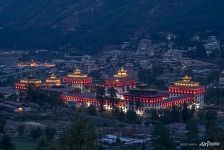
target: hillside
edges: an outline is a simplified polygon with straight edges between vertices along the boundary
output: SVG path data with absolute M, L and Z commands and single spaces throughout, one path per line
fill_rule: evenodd
M 208 29 L 214 29 L 223 32 L 224 20 L 224 2 L 219 0 L 133 0 L 62 0 L 0 0 L 0 24 L 3 28 L 0 32 L 0 48 L 24 48 L 28 49 L 43 48 L 51 49 L 66 48 L 72 48 L 89 52 L 102 49 L 103 46 L 118 44 L 124 41 L 137 38 L 151 31 L 165 31 L 181 33 L 192 33 L 198 31 L 204 31 Z

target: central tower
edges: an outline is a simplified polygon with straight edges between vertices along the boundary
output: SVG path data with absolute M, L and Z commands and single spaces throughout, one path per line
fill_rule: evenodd
M 131 88 L 132 89 L 136 87 L 136 79 L 132 78 L 131 79 L 128 75 L 128 71 L 126 70 L 122 67 L 122 68 L 118 70 L 116 74 L 110 79 L 105 81 L 106 90 L 111 87 L 113 87 L 117 90 L 117 94 L 118 98 L 123 99 L 124 99 L 124 94 L 128 92 Z

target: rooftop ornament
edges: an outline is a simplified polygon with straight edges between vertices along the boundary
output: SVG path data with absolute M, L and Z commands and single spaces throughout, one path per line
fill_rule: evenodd
M 183 80 L 183 81 L 187 82 L 191 81 L 192 78 L 187 75 L 186 75 L 182 78 Z
M 185 75 L 182 79 L 181 81 L 178 81 L 173 84 L 177 86 L 193 87 L 198 87 L 199 86 L 199 82 L 195 82 L 190 80 L 193 78 L 189 77 L 191 76 Z
M 67 76 L 70 77 L 75 77 L 82 78 L 87 77 L 87 75 L 82 73 L 81 70 L 80 71 L 77 67 L 73 72 L 74 73 L 71 73 Z
M 116 78 L 128 77 L 128 73 L 127 72 L 129 71 L 125 70 L 122 66 L 122 68 L 118 70 L 117 74 L 114 75 L 115 79 Z

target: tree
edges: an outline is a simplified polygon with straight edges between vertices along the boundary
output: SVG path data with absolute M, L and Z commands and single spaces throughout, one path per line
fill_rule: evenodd
M 173 105 L 170 113 L 171 114 L 171 118 L 169 118 L 173 121 L 171 122 L 179 122 L 180 120 L 180 113 L 178 109 L 177 109 L 175 105 Z
M 56 93 L 49 93 L 47 94 L 37 90 L 35 90 L 35 88 L 31 83 L 28 87 L 27 92 L 26 91 L 27 95 L 27 96 L 29 100 L 29 101 L 39 103 L 48 103 L 52 105 L 53 106 L 55 106 L 63 104 L 63 103 L 60 98 L 60 94 Z
M 142 70 L 142 69 L 138 71 L 138 75 L 137 75 L 140 82 L 145 83 L 148 85 L 152 84 L 156 82 L 156 78 L 154 77 L 156 77 L 155 73 L 157 73 L 150 70 Z
M 116 119 L 120 121 L 124 121 L 125 119 L 125 114 L 123 110 L 118 108 L 115 108 L 115 111 L 113 111 L 113 115 Z
M 62 148 L 60 149 L 77 150 L 96 150 L 97 148 L 97 135 L 94 129 L 86 120 L 81 118 L 73 124 L 69 132 L 63 136 L 60 140 L 59 145 Z
M 103 106 L 105 102 L 105 94 L 106 92 L 104 87 L 102 86 L 98 86 L 96 90 L 96 98 L 98 102 L 100 105 L 100 111 L 103 112 L 104 110 L 104 106 Z
M 157 120 L 159 118 L 158 113 L 156 109 L 151 109 L 147 111 L 149 115 L 149 118 L 153 120 Z
M 214 121 L 212 122 L 217 122 L 217 112 L 213 110 L 210 110 L 206 111 L 204 115 L 204 119 L 209 122 Z
M 27 96 L 27 99 L 28 97 L 29 101 L 31 101 L 31 102 L 36 100 L 34 95 L 35 93 L 34 88 L 35 88 L 33 84 L 29 84 L 26 92 Z
M 42 135 L 42 131 L 41 128 L 37 127 L 39 128 L 33 129 L 30 131 L 30 135 L 33 139 L 37 139 L 38 138 Z
M 26 127 L 22 124 L 18 126 L 18 130 L 19 136 L 23 136 L 24 134 L 25 128 Z
M 38 144 L 36 148 L 36 150 L 48 150 L 48 147 L 49 145 L 47 141 L 43 139 L 41 139 L 41 140 Z
M 5 120 L 4 116 L 0 116 L 0 133 L 4 133 L 4 129 L 6 121 Z
M 114 87 L 110 87 L 107 92 L 109 95 L 109 101 L 111 102 L 113 111 L 115 111 L 115 104 L 117 104 L 119 100 L 117 97 L 117 91 Z
M 48 126 L 45 130 L 45 134 L 47 138 L 47 140 L 51 141 L 54 137 L 56 132 L 56 129 L 54 128 L 52 128 Z
M 6 100 L 16 100 L 17 99 L 17 95 L 16 94 L 12 94 L 6 98 L 8 99 Z
M 195 119 L 195 115 L 196 109 L 194 104 L 193 104 L 190 110 L 191 118 L 191 119 Z
M 190 120 L 188 120 L 186 126 L 186 130 L 188 131 L 187 134 L 186 132 L 187 142 L 197 142 L 198 138 L 198 126 L 196 121 L 192 119 Z
M 152 70 L 140 69 L 137 74 L 138 78 L 139 81 L 143 83 L 146 83 L 148 85 L 153 86 L 157 85 L 163 87 L 164 85 L 164 83 L 157 81 L 156 75 L 157 76 L 163 73 L 163 68 L 158 66 L 154 67 L 153 66 Z
M 127 117 L 128 122 L 133 123 L 135 123 L 137 120 L 137 115 L 135 111 L 133 110 L 128 110 L 126 114 L 126 119 Z
M 207 139 L 213 141 L 219 140 L 218 139 L 218 134 L 217 134 L 219 130 L 217 123 L 217 112 L 213 110 L 209 110 L 204 113 L 204 118 L 206 125 L 206 131 Z
M 7 135 L 3 135 L 2 139 L 1 137 L 0 145 L 0 149 L 7 150 L 13 150 L 14 148 L 14 146 L 11 142 L 11 140 L 9 136 Z
M 175 146 L 171 138 L 170 139 L 169 131 L 164 125 L 160 124 L 156 124 L 155 126 L 154 124 L 154 129 L 152 133 L 152 143 L 153 149 L 158 150 L 170 150 L 175 149 Z
M 90 105 L 87 110 L 90 115 L 96 115 L 96 107 L 94 105 Z
M 4 133 L 4 125 L 0 123 L 0 133 Z
M 189 110 L 188 110 L 186 102 L 185 104 L 184 102 L 183 107 L 181 111 L 181 115 L 184 123 L 186 123 L 189 118 L 190 114 L 189 115 Z
M 3 93 L 0 93 L 0 99 L 4 99 L 5 98 Z

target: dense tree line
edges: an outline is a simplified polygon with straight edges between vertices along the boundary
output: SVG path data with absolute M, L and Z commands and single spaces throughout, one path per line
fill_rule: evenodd
M 140 69 L 138 72 L 137 77 L 138 75 L 138 80 L 143 83 L 147 84 L 149 86 L 154 88 L 155 87 L 160 89 L 164 89 L 165 87 L 163 80 L 159 80 L 155 77 L 157 77 L 163 73 L 163 69 L 160 67 L 153 67 L 153 69 L 151 70 Z
M 43 103 L 48 103 L 54 106 L 60 105 L 64 104 L 63 103 L 60 98 L 60 94 L 56 93 L 45 93 L 41 91 L 37 90 L 31 85 L 28 88 L 28 89 L 26 93 L 27 97 L 30 102 Z
M 82 118 L 80 118 L 72 124 L 70 129 L 60 137 L 60 139 L 54 142 L 52 142 L 48 140 L 44 140 L 44 139 L 40 141 L 36 150 L 62 150 L 60 149 L 67 150 L 98 150 L 97 137 L 96 131 L 93 126 L 90 125 L 88 121 Z

